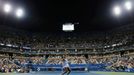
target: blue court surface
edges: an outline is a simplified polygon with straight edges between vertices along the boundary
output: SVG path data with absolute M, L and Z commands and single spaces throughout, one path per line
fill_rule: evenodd
M 61 75 L 61 72 L 33 72 L 31 73 L 2 73 L 4 74 L 1 73 L 0 75 Z M 71 72 L 71 74 L 69 75 L 99 75 L 101 74 L 97 74 L 88 72 Z M 65 73 L 65 75 L 66 75 L 66 74 Z
M 95 72 L 73 72 L 69 75 L 134 75 L 134 73 L 122 72 L 97 72 L 93 71 Z M 61 72 L 32 72 L 30 73 L 0 73 L 0 75 L 61 75 Z M 66 74 L 65 73 L 65 75 L 66 75 Z
M 61 72 L 39 72 L 41 73 L 36 72 L 36 73 L 27 74 L 30 75 L 61 75 Z M 98 75 L 100 74 L 96 74 L 87 72 L 73 72 L 69 74 L 72 75 Z M 66 75 L 66 74 L 65 73 L 65 75 Z

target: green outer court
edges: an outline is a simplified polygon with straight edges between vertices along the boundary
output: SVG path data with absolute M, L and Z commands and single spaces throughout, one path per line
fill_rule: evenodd
M 98 72 L 95 71 L 91 71 L 93 72 L 73 72 L 69 75 L 134 75 L 134 73 L 122 72 L 102 72 L 96 71 Z M 61 72 L 33 72 L 31 73 L 0 73 L 0 75 L 61 75 Z

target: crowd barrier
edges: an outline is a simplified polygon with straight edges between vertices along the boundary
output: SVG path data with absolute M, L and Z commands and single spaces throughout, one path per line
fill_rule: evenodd
M 33 64 L 32 66 L 32 70 L 35 71 L 62 71 L 63 70 L 61 65 L 43 65 L 45 64 L 41 65 L 37 65 Z M 87 64 L 71 64 L 70 66 L 73 72 L 74 71 L 85 71 L 87 69 L 88 71 L 88 67 Z
M 128 68 L 124 70 L 113 70 L 107 69 L 105 68 L 109 65 L 107 64 L 71 64 L 70 66 L 73 72 L 74 71 L 110 71 L 123 72 L 134 72 L 134 68 L 129 68 L 128 70 Z M 59 65 L 54 64 L 56 65 L 44 64 L 28 64 L 24 66 L 31 66 L 32 70 L 35 71 L 62 71 L 62 67 L 63 66 Z

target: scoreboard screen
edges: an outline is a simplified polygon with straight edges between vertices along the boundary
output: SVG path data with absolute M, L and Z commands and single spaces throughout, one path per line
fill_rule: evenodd
M 74 24 L 70 23 L 65 23 L 67 24 L 63 24 L 62 29 L 64 31 L 73 31 L 74 29 Z

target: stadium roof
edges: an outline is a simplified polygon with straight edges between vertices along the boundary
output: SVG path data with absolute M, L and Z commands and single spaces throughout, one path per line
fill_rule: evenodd
M 8 15 L 2 12 L 2 8 L 0 6 L 0 25 L 5 25 L 17 28 L 25 29 L 31 31 L 50 31 L 54 32 L 57 31 L 61 31 L 62 27 L 62 24 L 67 22 L 74 23 L 79 22 L 79 24 L 75 25 L 75 31 L 103 31 L 108 30 L 112 28 L 118 27 L 127 24 L 133 23 L 133 19 L 134 15 L 132 14 L 133 12 L 133 10 L 129 11 L 125 10 L 124 5 L 123 5 L 127 0 L 0 0 L 0 5 L 2 5 L 4 3 L 10 3 L 14 6 L 12 7 L 23 7 L 23 8 L 25 11 L 25 17 L 24 17 L 20 19 L 15 18 L 13 15 L 9 14 Z M 122 10 L 122 14 L 121 15 L 117 17 L 114 14 L 113 16 L 112 10 L 115 5 L 116 5 L 120 6 Z M 134 2 L 133 0 L 128 0 L 130 1 Z M 134 9 L 134 5 L 133 8 L 131 9 Z

